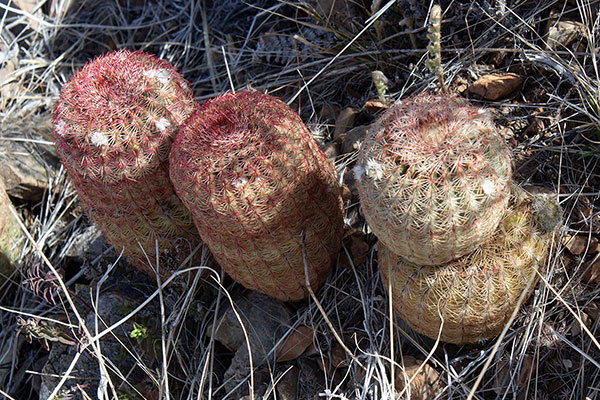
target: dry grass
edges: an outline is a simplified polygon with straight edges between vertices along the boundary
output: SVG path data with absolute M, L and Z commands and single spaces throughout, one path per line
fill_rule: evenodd
M 350 2 L 320 11 L 314 4 L 334 4 L 327 1 L 259 1 L 255 2 L 161 1 L 150 3 L 134 0 L 109 2 L 48 0 L 37 9 L 17 6 L 28 2 L 0 2 L 0 69 L 15 61 L 2 85 L 0 119 L 3 126 L 50 112 L 61 87 L 75 69 L 94 56 L 117 48 L 144 49 L 170 61 L 190 81 L 199 101 L 231 89 L 253 87 L 281 97 L 297 109 L 310 127 L 318 127 L 320 141 L 331 140 L 334 128 L 319 115 L 324 104 L 360 109 L 366 100 L 378 98 L 370 73 L 379 69 L 389 78 L 388 96 L 393 99 L 436 88 L 436 74 L 427 69 L 427 4 L 406 0 L 386 2 Z M 54 377 L 51 396 L 57 399 L 96 397 L 111 398 L 157 398 L 165 399 L 236 398 L 240 391 L 227 392 L 223 375 L 233 354 L 205 334 L 231 300 L 231 282 L 212 268 L 204 248 L 206 264 L 187 268 L 194 272 L 188 292 L 177 293 L 153 280 L 137 277 L 110 247 L 94 259 L 75 262 L 67 254 L 88 224 L 62 171 L 56 171 L 41 204 L 17 203 L 27 241 L 23 244 L 22 269 L 4 285 L 0 294 L 0 398 L 19 399 L 36 398 L 47 347 L 65 345 L 69 369 L 88 358 L 91 387 L 79 388 L 64 370 Z M 275 364 L 273 348 L 262 366 L 255 365 L 238 388 L 262 387 L 256 398 L 282 398 L 277 387 L 294 369 L 298 371 L 298 398 L 353 399 L 420 398 L 393 388 L 403 377 L 390 371 L 401 369 L 410 354 L 439 374 L 439 399 L 595 399 L 600 397 L 599 282 L 585 281 L 585 270 L 600 257 L 589 248 L 574 257 L 563 248 L 560 236 L 532 297 L 499 338 L 469 346 L 456 346 L 418 336 L 393 316 L 378 273 L 375 238 L 367 234 L 368 258 L 354 266 L 350 248 L 343 247 L 339 267 L 314 298 L 292 305 L 295 317 L 287 332 L 303 324 L 315 332 L 314 349 L 296 360 Z M 512 131 L 508 138 L 514 154 L 518 182 L 542 185 L 556 192 L 564 211 L 564 226 L 559 234 L 600 238 L 600 147 L 599 1 L 551 1 L 442 2 L 441 54 L 446 85 L 452 93 L 486 72 L 515 71 L 526 79 L 522 87 L 505 100 L 485 101 L 463 93 L 473 101 L 490 109 L 498 123 Z M 580 20 L 582 32 L 571 45 L 548 49 L 545 26 L 557 21 Z M 130 308 L 103 323 L 99 305 L 102 295 L 123 289 L 123 285 L 135 294 Z M 104 353 L 113 343 L 120 349 L 130 368 L 123 370 Z M 347 205 L 347 221 L 366 232 L 366 227 L 351 200 Z M 354 153 L 340 155 L 336 161 L 340 173 L 353 167 Z M 134 321 L 149 328 L 138 341 L 130 337 Z M 133 389 L 134 376 L 146 376 L 147 387 Z M 361 124 L 374 117 L 363 112 Z

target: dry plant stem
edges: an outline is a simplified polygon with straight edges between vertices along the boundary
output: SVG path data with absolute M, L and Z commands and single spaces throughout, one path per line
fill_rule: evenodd
M 437 74 L 438 81 L 443 93 L 447 93 L 448 91 L 444 81 L 444 76 L 443 67 L 441 61 L 441 29 L 442 11 L 440 5 L 434 5 L 431 10 L 429 18 L 431 26 L 429 28 L 428 33 L 429 42 L 428 50 L 430 57 L 428 61 L 428 65 L 431 71 Z
M 305 247 L 306 239 L 304 231 L 303 230 L 301 234 L 303 261 L 304 260 L 305 285 L 308 291 L 315 304 L 319 310 L 329 328 L 340 345 L 344 350 L 351 358 L 355 362 L 364 370 L 365 368 L 363 364 L 359 361 L 345 344 L 337 332 L 327 315 L 321 304 L 317 298 L 311 286 L 308 273 L 308 266 Z

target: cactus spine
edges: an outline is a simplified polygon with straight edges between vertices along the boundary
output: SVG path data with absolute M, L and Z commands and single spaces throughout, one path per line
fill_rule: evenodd
M 117 250 L 124 249 L 124 254 L 133 265 L 150 273 L 144 251 L 153 262 L 156 240 L 168 265 L 162 265 L 163 277 L 168 276 L 170 268 L 183 259 L 188 250 L 200 242 L 190 214 L 176 196 L 168 177 L 168 155 L 174 134 L 196 105 L 193 94 L 185 80 L 165 61 L 144 53 L 121 50 L 98 58 L 87 64 L 64 85 L 54 111 L 54 137 L 58 154 L 89 216 Z
M 391 283 L 393 308 L 415 331 L 436 339 L 440 333 L 441 340 L 458 344 L 475 342 L 479 340 L 493 337 L 500 333 L 509 319 L 522 292 L 529 288 L 528 296 L 538 278 L 538 271 L 543 268 L 554 232 L 546 230 L 549 225 L 545 215 L 560 215 L 558 204 L 545 195 L 531 195 L 514 186 L 511 203 L 492 238 L 475 251 L 445 265 L 435 266 L 420 266 L 406 261 L 392 252 L 386 245 L 379 244 L 379 263 L 382 279 L 386 287 Z M 555 230 L 556 222 L 551 225 Z
M 511 177 L 510 152 L 487 115 L 459 98 L 451 96 L 426 94 L 404 100 L 394 105 L 371 126 L 359 153 L 357 173 L 361 206 L 368 224 L 381 241 L 394 253 L 413 263 L 421 265 L 436 265 L 448 262 L 474 250 L 492 235 L 504 213 L 509 198 Z
M 208 101 L 192 115 L 175 139 L 170 156 L 170 175 L 177 193 L 193 215 L 201 237 L 223 269 L 238 282 L 245 286 L 284 301 L 300 300 L 309 294 L 306 288 L 301 233 L 305 233 L 305 248 L 310 284 L 315 289 L 323 284 L 331 269 L 340 247 L 343 225 L 343 211 L 339 187 L 333 165 L 319 149 L 299 116 L 277 98 L 255 92 L 229 93 Z

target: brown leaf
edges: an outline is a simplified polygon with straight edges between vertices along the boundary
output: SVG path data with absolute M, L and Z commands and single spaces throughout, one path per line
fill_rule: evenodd
M 482 76 L 470 86 L 469 91 L 488 100 L 495 100 L 507 96 L 521 85 L 523 81 L 521 77 L 513 73 L 509 73 L 505 74 L 490 74 Z
M 351 229 L 345 236 L 343 240 L 343 246 L 347 249 L 352 261 L 352 263 L 355 267 L 366 261 L 369 249 L 369 245 L 365 242 L 365 236 L 363 232 L 357 229 Z M 340 266 L 344 268 L 349 268 L 351 266 L 345 252 L 341 252 Z
M 321 120 L 326 121 L 334 121 L 339 112 L 339 107 L 333 104 L 328 103 L 324 103 L 321 109 L 320 116 Z
M 396 369 L 395 382 L 396 391 L 405 393 L 403 398 L 410 398 L 410 400 L 425 400 L 435 398 L 440 391 L 440 383 L 439 374 L 428 364 L 423 365 L 423 368 L 419 369 L 425 360 L 419 360 L 411 356 L 403 356 L 404 368 L 400 369 Z M 410 387 L 405 386 L 410 382 Z M 406 396 L 410 392 L 410 397 Z
M 297 398 L 299 371 L 298 367 L 292 366 L 279 381 L 276 387 L 278 395 L 277 398 L 283 400 L 293 400 L 297 399 Z
M 594 263 L 590 265 L 586 268 L 582 277 L 583 281 L 591 285 L 592 285 L 600 281 L 600 259 L 597 259 Z
M 293 360 L 301 356 L 313 342 L 314 334 L 312 328 L 305 326 L 299 326 L 277 349 L 276 358 L 278 362 Z
M 365 102 L 364 107 L 366 109 L 370 112 L 374 114 L 385 111 L 388 107 L 387 105 L 378 100 L 370 100 Z
M 534 361 L 533 356 L 529 355 L 530 354 L 525 354 L 524 356 L 518 381 L 518 385 L 521 389 L 527 386 L 532 376 L 534 376 L 532 370 L 534 366 Z
M 347 107 L 340 112 L 336 120 L 334 134 L 334 140 L 339 141 L 343 140 L 343 138 L 348 130 L 352 129 L 355 118 L 358 113 L 358 111 L 350 107 Z
M 587 250 L 588 252 L 592 251 L 595 252 L 598 245 L 598 240 L 594 237 L 589 238 L 589 241 L 587 236 L 581 235 L 572 236 L 570 235 L 565 235 L 562 240 L 563 244 L 571 254 L 576 255 L 582 255 Z
M 342 137 L 341 150 L 342 154 L 344 154 L 359 150 L 368 128 L 367 126 L 362 125 L 351 129 L 345 133 Z
M 578 22 L 570 21 L 556 21 L 555 19 L 550 21 L 555 23 L 549 24 L 546 39 L 546 49 L 551 50 L 563 50 L 579 37 L 583 35 L 585 31 L 584 25 Z

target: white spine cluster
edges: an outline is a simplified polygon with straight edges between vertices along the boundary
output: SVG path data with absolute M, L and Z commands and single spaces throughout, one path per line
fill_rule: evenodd
M 104 146 L 104 145 L 108 144 L 108 140 L 107 136 L 103 133 L 99 131 L 94 131 L 91 136 L 90 140 L 92 144 L 98 147 Z

